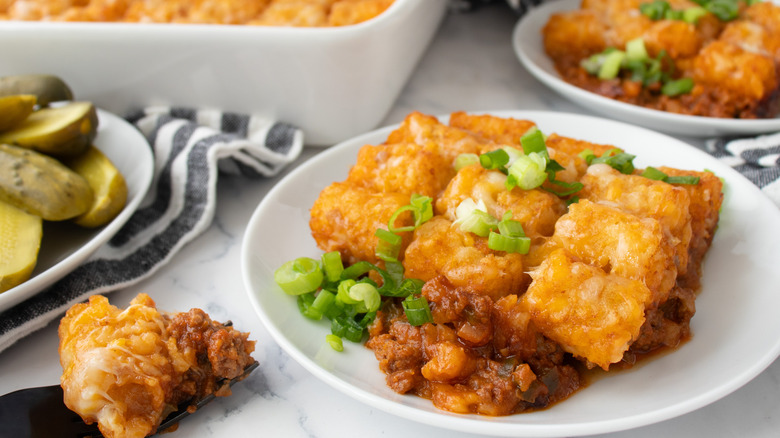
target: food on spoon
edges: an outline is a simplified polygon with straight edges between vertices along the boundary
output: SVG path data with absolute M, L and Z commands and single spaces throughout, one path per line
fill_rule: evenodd
M 0 132 L 10 129 L 16 126 L 26 119 L 33 111 L 36 103 L 36 96 L 27 94 L 25 95 L 13 95 L 0 97 Z
M 168 0 L 164 2 L 152 2 L 144 0 L 127 0 L 119 2 L 108 0 L 46 0 L 33 3 L 21 0 L 10 0 L 0 4 L 0 19 L 17 20 L 132 22 L 251 25 L 312 27 L 353 25 L 374 18 L 391 6 L 394 0 L 272 0 L 253 1 L 235 0 L 216 2 L 184 0 Z
M 73 220 L 77 225 L 89 228 L 102 226 L 114 219 L 125 206 L 128 193 L 127 185 L 123 176 L 110 160 L 97 147 L 91 146 L 83 155 L 63 160 L 64 164 L 81 176 L 89 183 L 94 195 L 91 207 L 84 213 Z
M 92 205 L 94 195 L 89 183 L 81 176 L 53 158 L 29 149 L 0 143 L 0 199 L 28 212 L 49 221 L 59 221 L 73 218 L 85 213 Z
M 319 260 L 303 257 L 282 265 L 274 277 L 286 294 L 296 295 L 300 311 L 306 318 L 331 320 L 331 332 L 326 339 L 336 351 L 344 348 L 342 339 L 365 343 L 374 352 L 389 387 L 400 394 L 414 394 L 431 400 L 436 407 L 452 412 L 506 415 L 543 408 L 565 399 L 583 386 L 583 371 L 594 368 L 606 371 L 631 366 L 642 354 L 679 345 L 690 336 L 689 323 L 695 312 L 695 296 L 700 286 L 701 266 L 716 229 L 722 198 L 722 181 L 712 173 L 662 167 L 635 169 L 629 143 L 624 149 L 539 131 L 532 121 L 458 112 L 451 115 L 449 125 L 421 113 L 411 113 L 382 145 L 364 145 L 346 179 L 326 187 L 312 206 L 309 225 L 316 244 L 325 252 Z
M 25 212 L 5 202 L 0 201 L 0 293 L 8 290 L 28 280 L 36 264 L 42 236 L 42 221 L 40 217 Z
M 70 102 L 61 106 L 40 109 L 29 115 L 21 124 L 10 130 L 0 134 L 0 143 L 15 144 L 57 157 L 77 156 L 85 152 L 97 135 L 98 121 L 96 109 L 91 102 Z
M 692 1 L 684 0 L 584 0 L 579 9 L 552 14 L 542 31 L 545 51 L 553 61 L 556 69 L 564 80 L 592 92 L 617 100 L 654 109 L 683 114 L 714 117 L 750 119 L 775 117 L 780 110 L 780 7 L 769 1 L 711 0 Z
M 97 295 L 90 297 L 89 302 L 77 304 L 69 309 L 59 325 L 59 352 L 63 373 L 61 379 L 65 404 L 89 423 L 97 422 L 101 433 L 108 438 L 145 437 L 155 432 L 161 421 L 181 404 L 212 394 L 219 396 L 231 395 L 229 385 L 220 383 L 222 379 L 232 379 L 241 375 L 245 367 L 255 362 L 251 355 L 255 342 L 248 339 L 248 334 L 213 320 L 201 309 L 192 309 L 187 312 L 168 313 L 157 310 L 154 302 L 147 294 L 140 294 L 123 310 L 111 305 L 105 297 Z
M 42 107 L 46 107 L 52 102 L 66 101 L 73 100 L 73 94 L 69 86 L 60 78 L 54 75 L 42 74 L 26 74 L 0 77 L 0 96 L 23 95 L 23 94 L 36 96 L 37 104 Z

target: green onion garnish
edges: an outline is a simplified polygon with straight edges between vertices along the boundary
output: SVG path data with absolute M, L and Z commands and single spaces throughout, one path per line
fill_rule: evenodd
M 598 73 L 598 78 L 603 80 L 616 78 L 620 70 L 622 64 L 626 56 L 625 52 L 619 50 L 615 50 L 607 55 Z
M 636 156 L 622 152 L 618 149 L 612 149 L 607 151 L 599 157 L 596 157 L 592 152 L 584 157 L 588 165 L 603 163 L 608 165 L 624 174 L 631 174 L 634 170 L 633 160 Z
M 432 199 L 429 197 L 416 194 L 412 194 L 410 198 L 410 204 L 399 208 L 393 214 L 388 222 L 388 230 L 391 232 L 396 233 L 412 231 L 425 222 L 429 220 L 433 217 Z M 414 222 L 413 226 L 401 227 L 395 227 L 395 223 L 397 219 L 404 211 L 409 211 L 413 214 Z
M 324 275 L 318 261 L 307 257 L 301 257 L 294 260 L 286 262 L 274 272 L 274 280 L 282 289 L 286 293 L 292 295 L 300 295 L 315 291 L 319 288 L 323 281 Z
M 713 0 L 702 6 L 722 21 L 730 21 L 736 19 L 739 14 L 739 7 L 736 0 Z
M 495 150 L 484 153 L 479 156 L 479 161 L 483 168 L 490 170 L 500 169 L 507 165 L 509 161 L 509 156 L 507 152 L 500 148 Z
M 467 167 L 473 164 L 481 162 L 478 155 L 471 153 L 462 153 L 464 154 L 459 154 L 456 158 L 454 162 L 454 167 L 456 171 L 460 171 L 462 168 Z
M 326 279 L 330 282 L 334 282 L 338 281 L 344 268 L 340 253 L 337 251 L 332 251 L 322 254 L 321 260 Z
M 700 18 L 707 14 L 707 10 L 702 7 L 698 6 L 699 7 L 691 7 L 683 10 L 683 15 L 682 20 L 688 23 L 692 24 L 696 24 Z
M 652 20 L 659 20 L 665 17 L 666 13 L 670 8 L 670 4 L 666 1 L 660 0 L 656 0 L 649 3 L 644 3 L 640 4 L 639 8 L 641 13 L 646 16 Z
M 402 240 L 401 236 L 390 231 L 379 228 L 375 232 L 375 236 L 379 239 L 375 251 L 375 255 L 380 259 L 387 262 L 393 261 L 397 261 L 400 251 Z
M 342 338 L 336 335 L 332 334 L 328 334 L 327 336 L 326 334 L 326 341 L 332 349 L 336 351 L 341 352 L 344 350 Z
M 545 156 L 537 152 L 533 152 L 519 157 L 508 170 L 508 177 L 506 183 L 507 190 L 510 190 L 516 186 L 524 190 L 530 190 L 541 186 L 547 178 L 546 168 L 547 166 L 547 160 Z
M 661 92 L 665 95 L 672 97 L 682 94 L 689 93 L 693 88 L 694 84 L 692 79 L 687 77 L 679 79 L 666 82 L 662 87 Z
M 648 166 L 641 175 L 650 179 L 666 182 L 670 184 L 675 184 L 694 185 L 699 184 L 700 178 L 696 176 L 670 176 L 666 174 L 658 169 L 651 166 Z
M 535 126 L 528 130 L 525 134 L 521 136 L 520 141 L 523 151 L 527 155 L 533 153 L 547 154 L 547 151 L 544 134 Z
M 368 283 L 357 283 L 348 288 L 348 294 L 351 299 L 355 301 L 357 312 L 360 313 L 374 312 L 378 309 L 381 303 L 381 297 L 376 287 Z
M 413 296 L 411 295 L 402 301 L 402 305 L 408 320 L 411 325 L 415 326 L 419 326 L 433 321 L 431 311 L 427 299 L 423 296 Z
M 629 41 L 626 44 L 626 57 L 628 61 L 644 61 L 650 58 L 645 46 L 643 38 L 639 37 Z
M 507 236 L 494 232 L 490 232 L 488 239 L 488 247 L 493 250 L 514 253 L 527 254 L 530 249 L 530 238 L 526 237 L 517 237 Z

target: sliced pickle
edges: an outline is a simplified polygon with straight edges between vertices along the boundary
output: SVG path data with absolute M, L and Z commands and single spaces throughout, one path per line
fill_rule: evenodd
M 85 213 L 92 205 L 93 191 L 85 179 L 55 159 L 32 150 L 0 143 L 0 199 L 31 214 L 39 216 L 45 220 L 56 221 L 70 219 Z
M 37 96 L 37 104 L 42 107 L 46 107 L 52 102 L 73 100 L 73 94 L 69 86 L 60 78 L 54 75 L 42 74 L 30 74 L 26 75 L 19 75 L 0 77 L 0 96 L 6 96 L 24 94 L 29 94 Z
M 96 109 L 91 102 L 71 102 L 62 106 L 46 108 L 34 112 L 15 128 L 0 134 L 0 143 L 14 144 L 36 150 L 43 153 L 57 157 L 74 156 L 84 153 L 91 144 L 97 133 L 98 121 Z
M 99 227 L 106 224 L 115 218 L 122 210 L 126 203 L 128 192 L 126 182 L 123 176 L 110 160 L 97 147 L 91 146 L 85 153 L 77 157 L 63 160 L 65 165 L 86 179 L 94 194 L 93 203 L 87 212 L 75 218 L 74 222 L 78 225 L 89 228 Z
M 36 265 L 42 237 L 42 218 L 29 214 L 7 203 L 0 201 L 0 292 L 6 291 L 20 284 L 29 279 Z

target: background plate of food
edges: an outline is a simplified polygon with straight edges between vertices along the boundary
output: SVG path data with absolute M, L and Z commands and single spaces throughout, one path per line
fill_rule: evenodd
M 616 146 L 635 156 L 636 168 L 665 165 L 682 169 L 710 170 L 723 180 L 726 186 L 717 232 L 703 263 L 701 289 L 696 299 L 696 312 L 690 323 L 692 336 L 675 349 L 654 356 L 626 370 L 604 372 L 564 400 L 543 409 L 509 415 L 489 416 L 472 413 L 460 414 L 437 409 L 429 399 L 393 391 L 372 350 L 359 343 L 344 342 L 342 353 L 336 351 L 325 341 L 333 326 L 324 318 L 318 321 L 303 318 L 295 297 L 285 294 L 275 281 L 275 271 L 287 262 L 303 256 L 319 260 L 323 252 L 314 240 L 310 226 L 312 207 L 324 189 L 346 179 L 363 145 L 382 145 L 398 127 L 387 127 L 341 143 L 300 166 L 274 187 L 258 206 L 247 227 L 242 250 L 242 273 L 251 303 L 271 334 L 284 350 L 310 372 L 338 390 L 379 409 L 420 422 L 454 430 L 498 436 L 575 436 L 623 430 L 673 418 L 712 403 L 741 387 L 770 365 L 780 355 L 780 322 L 773 311 L 780 303 L 780 276 L 772 262 L 779 256 L 780 238 L 776 228 L 780 213 L 767 197 L 741 175 L 709 155 L 682 142 L 649 130 L 595 117 L 550 112 L 518 111 L 492 113 L 496 116 L 534 121 L 542 132 Z M 372 214 L 370 206 L 362 204 L 344 207 L 366 215 Z
M 711 136 L 765 133 L 780 130 L 780 120 L 777 116 L 778 82 L 776 70 L 780 55 L 755 54 L 746 48 L 735 49 L 723 42 L 710 46 L 709 52 L 696 60 L 695 52 L 686 53 L 689 76 L 697 76 L 692 84 L 704 84 L 709 80 L 712 85 L 702 91 L 696 88 L 686 97 L 651 99 L 650 106 L 673 110 L 674 112 L 627 103 L 628 95 L 646 96 L 633 85 L 643 83 L 624 80 L 619 83 L 614 79 L 600 81 L 597 76 L 590 76 L 574 64 L 613 45 L 623 50 L 626 41 L 636 34 L 638 27 L 644 29 L 643 40 L 646 51 L 654 54 L 664 46 L 679 59 L 678 52 L 707 46 L 701 44 L 703 28 L 720 31 L 727 27 L 712 15 L 700 18 L 698 27 L 676 20 L 653 21 L 640 13 L 638 7 L 641 2 L 613 4 L 632 6 L 636 11 L 623 10 L 607 1 L 592 5 L 595 11 L 609 10 L 612 16 L 624 17 L 616 21 L 626 27 L 605 28 L 599 15 L 603 12 L 571 12 L 580 9 L 579 0 L 561 0 L 549 2 L 533 9 L 518 22 L 512 36 L 514 49 L 520 61 L 533 76 L 558 93 L 583 107 L 609 117 L 672 134 L 703 137 Z M 755 109 L 759 102 L 767 103 L 773 115 L 768 118 L 744 118 L 716 117 L 684 114 L 679 112 L 708 111 L 735 114 L 740 112 L 728 104 L 719 103 L 727 93 L 742 104 L 744 99 L 727 90 L 744 88 L 739 79 L 740 69 L 758 65 L 759 61 L 767 64 L 766 76 L 750 79 L 760 84 L 752 93 L 750 108 Z M 571 75 L 582 85 L 590 87 L 590 91 L 565 80 L 546 50 L 546 41 L 543 31 L 549 20 L 552 24 L 548 29 L 547 48 L 564 57 L 569 57 Z M 707 59 L 729 59 L 735 65 L 728 65 L 721 71 L 706 67 Z M 681 48 L 683 36 L 688 37 L 691 48 Z M 680 35 L 669 38 L 665 46 L 660 41 L 675 31 Z M 559 13 L 569 14 L 554 22 L 549 19 Z M 746 35 L 735 25 L 731 34 Z M 779 22 L 780 13 L 765 15 Z M 758 26 L 744 25 L 755 33 Z M 633 74 L 621 69 L 623 77 Z M 596 31 L 599 36 L 594 38 L 588 35 Z M 605 95 L 619 95 L 620 100 Z M 774 35 L 767 38 L 776 40 L 779 36 Z M 757 57 L 748 62 L 747 57 Z M 743 21 L 735 19 L 731 24 Z M 653 96 L 662 94 L 656 90 Z
M 97 109 L 97 133 L 92 144 L 110 160 L 123 177 L 126 187 L 126 199 L 123 208 L 106 224 L 94 227 L 86 227 L 74 224 L 72 219 L 60 221 L 43 221 L 43 235 L 38 255 L 37 262 L 30 278 L 22 283 L 0 294 L 0 312 L 38 293 L 66 275 L 115 235 L 139 206 L 152 181 L 154 168 L 154 160 L 150 146 L 141 133 L 126 121 L 107 111 Z

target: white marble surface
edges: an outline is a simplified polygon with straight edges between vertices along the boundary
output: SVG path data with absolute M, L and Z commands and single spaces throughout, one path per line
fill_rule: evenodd
M 252 310 L 241 280 L 239 257 L 245 226 L 258 202 L 278 179 L 259 181 L 223 177 L 219 183 L 217 212 L 212 226 L 151 278 L 131 288 L 111 294 L 110 299 L 116 305 L 123 306 L 140 291 L 150 294 L 162 309 L 181 310 L 200 306 L 217 320 L 232 320 L 237 328 L 249 331 L 258 342 L 255 357 L 262 365 L 248 379 L 235 387 L 233 396 L 215 401 L 182 423 L 177 431 L 169 436 L 206 438 L 235 436 L 300 437 L 389 436 L 440 438 L 463 438 L 476 436 L 416 423 L 366 406 L 331 388 L 307 372 L 276 345 Z M 406 88 L 385 120 L 385 124 L 397 123 L 412 109 L 433 114 L 445 114 L 457 110 L 533 109 L 588 113 L 547 90 L 533 79 L 518 63 L 510 46 L 511 29 L 517 19 L 507 7 L 495 5 L 467 15 L 450 14 Z M 765 438 L 780 437 L 780 360 L 747 385 L 721 400 L 694 412 L 657 424 L 600 436 L 613 438 L 742 437 Z M 0 395 L 19 388 L 57 383 L 61 370 L 58 362 L 56 324 L 43 328 L 0 354 Z M 315 155 L 319 150 L 307 149 L 299 162 Z M 698 146 L 698 140 L 682 139 Z

